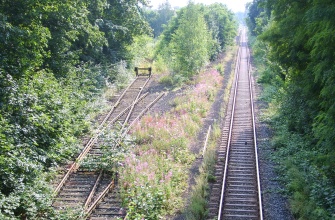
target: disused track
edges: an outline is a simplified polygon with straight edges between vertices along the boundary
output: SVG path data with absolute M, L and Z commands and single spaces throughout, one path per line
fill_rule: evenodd
M 98 211 L 105 207 L 104 213 L 106 216 L 102 219 L 112 219 L 115 217 L 121 217 L 125 215 L 121 208 L 120 200 L 118 197 L 118 188 L 115 177 L 110 174 L 98 170 L 93 172 L 84 169 L 80 167 L 80 162 L 86 157 L 92 156 L 99 157 L 102 153 L 100 147 L 101 143 L 100 136 L 107 128 L 110 129 L 116 124 L 121 128 L 121 137 L 113 144 L 119 144 L 134 122 L 140 118 L 155 102 L 163 96 L 163 94 L 152 94 L 148 92 L 144 93 L 143 92 L 150 79 L 148 76 L 138 76 L 124 91 L 119 97 L 112 108 L 104 118 L 91 139 L 87 141 L 84 148 L 76 159 L 68 169 L 64 171 L 63 176 L 55 188 L 55 199 L 53 206 L 58 209 L 75 208 L 79 208 L 83 209 L 88 217 L 92 213 L 96 216 L 91 219 L 101 219 Z M 110 201 L 107 205 L 105 201 Z M 98 210 L 94 210 L 100 205 Z
M 261 195 L 258 166 L 257 147 L 253 101 L 252 88 L 250 70 L 250 57 L 247 45 L 245 30 L 242 31 L 240 46 L 236 61 L 235 78 L 235 82 L 232 88 L 231 96 L 228 105 L 227 112 L 224 124 L 220 148 L 219 147 L 215 175 L 217 182 L 212 186 L 209 204 L 209 215 L 210 219 L 214 218 L 221 219 L 263 219 Z
M 101 192 L 96 195 L 98 195 L 94 201 L 85 211 L 87 219 L 98 220 L 114 219 L 118 219 L 121 217 L 125 217 L 126 213 L 121 206 L 121 198 L 119 197 L 120 193 L 118 183 L 117 185 L 118 177 L 111 179 L 108 184 L 101 187 Z M 153 101 L 148 104 L 144 105 L 140 113 L 135 116 L 130 117 L 129 124 L 120 136 L 124 136 L 129 130 L 134 123 L 136 121 L 154 104 L 165 94 L 162 93 L 156 97 Z

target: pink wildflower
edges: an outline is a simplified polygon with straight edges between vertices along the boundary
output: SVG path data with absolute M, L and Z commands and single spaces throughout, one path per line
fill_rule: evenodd
M 172 171 L 170 170 L 164 177 L 165 182 L 169 182 L 171 179 L 172 175 Z M 164 182 L 164 181 L 163 180 L 163 182 Z

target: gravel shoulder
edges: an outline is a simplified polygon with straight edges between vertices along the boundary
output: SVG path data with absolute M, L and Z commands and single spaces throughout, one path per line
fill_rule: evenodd
M 254 75 L 253 80 L 253 87 L 256 100 L 255 103 L 257 142 L 258 144 L 258 151 L 260 174 L 262 194 L 263 210 L 264 219 L 275 220 L 293 220 L 294 218 L 291 213 L 289 209 L 288 199 L 281 193 L 283 187 L 279 181 L 278 175 L 275 170 L 276 166 L 274 162 L 270 160 L 273 150 L 271 146 L 272 131 L 268 124 L 260 120 L 263 113 L 267 107 L 267 103 L 261 101 L 262 88 L 260 84 L 257 83 L 257 76 Z

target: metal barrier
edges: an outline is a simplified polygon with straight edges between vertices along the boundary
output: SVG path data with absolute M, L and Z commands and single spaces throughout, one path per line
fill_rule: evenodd
M 144 76 L 149 75 L 149 77 L 150 77 L 152 73 L 152 69 L 151 67 L 147 68 L 143 68 L 135 67 L 134 70 L 136 72 L 136 76 L 140 76 L 138 75 Z M 141 73 L 141 71 L 148 71 L 148 72 L 147 74 Z

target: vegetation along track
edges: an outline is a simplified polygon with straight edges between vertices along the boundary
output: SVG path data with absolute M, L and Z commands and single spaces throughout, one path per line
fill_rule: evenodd
M 225 219 L 263 219 L 261 194 L 259 177 L 257 153 L 257 146 L 254 113 L 252 88 L 250 70 L 250 57 L 247 45 L 245 30 L 242 30 L 241 40 L 237 57 L 235 72 L 235 82 L 233 86 L 224 124 L 221 142 L 218 152 L 218 156 L 215 173 L 216 183 L 212 186 L 209 205 L 210 218 Z
M 102 156 L 103 151 L 100 147 L 103 141 L 99 139 L 104 130 L 111 129 L 117 125 L 121 128 L 120 136 L 112 144 L 119 145 L 123 138 L 127 133 L 132 125 L 136 121 L 159 99 L 163 96 L 163 93 L 159 94 L 152 93 L 144 91 L 151 77 L 146 76 L 138 76 L 123 92 L 102 121 L 99 126 L 76 159 L 68 169 L 63 171 L 62 177 L 55 188 L 55 199 L 53 206 L 58 209 L 73 208 L 83 208 L 88 218 L 97 219 L 111 219 L 115 217 L 121 217 L 125 215 L 121 208 L 121 203 L 120 201 L 116 175 L 112 175 L 101 170 L 90 170 L 80 167 L 80 162 L 86 157 L 93 157 L 98 158 Z

